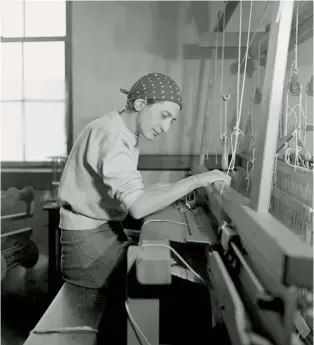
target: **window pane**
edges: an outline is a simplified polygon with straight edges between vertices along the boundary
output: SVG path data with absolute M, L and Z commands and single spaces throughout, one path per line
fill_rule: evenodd
M 24 44 L 24 75 L 25 79 L 30 80 L 44 80 L 48 81 L 53 80 L 63 80 L 65 77 L 65 55 L 64 42 L 29 42 Z
M 5 37 L 23 37 L 23 2 L 15 0 L 8 0 L 6 1 L 2 1 L 2 5 L 1 7 L 2 11 L 1 30 L 1 35 Z
M 55 80 L 45 81 L 29 80 L 24 81 L 24 96 L 26 100 L 36 100 L 45 101 L 50 100 L 54 101 L 56 100 L 60 101 L 62 100 L 66 100 L 66 93 L 65 80 Z
M 25 102 L 25 133 L 26 161 L 38 161 L 47 160 L 49 156 L 62 155 L 66 155 L 66 115 L 65 102 L 47 102 L 43 103 Z
M 37 36 L 41 37 L 54 36 L 66 36 L 66 2 L 61 0 L 56 1 L 46 0 L 45 1 L 41 0 L 42 1 L 25 1 L 25 36 L 29 36 L 32 37 Z
M 9 103 L 2 103 L 1 106 L 1 161 L 23 161 L 23 129 L 22 106 L 21 102 L 11 102 Z
M 2 56 L 1 69 L 1 99 L 6 100 L 18 100 L 22 99 L 22 43 L 1 43 Z

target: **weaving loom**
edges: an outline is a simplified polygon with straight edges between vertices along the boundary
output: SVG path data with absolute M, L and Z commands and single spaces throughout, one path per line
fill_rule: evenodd
M 261 22 L 267 7 L 272 6 L 273 19 L 264 37 L 256 41 L 248 34 L 245 49 L 245 56 L 238 54 L 238 70 L 236 84 L 237 105 L 235 126 L 229 131 L 227 122 L 228 104 L 234 93 L 224 82 L 223 66 L 221 72 L 220 88 L 217 84 L 218 29 L 214 53 L 214 74 L 208 97 L 209 105 L 215 97 L 215 88 L 221 97 L 221 129 L 219 137 L 222 150 L 221 167 L 228 174 L 232 173 L 233 181 L 230 187 L 218 183 L 197 192 L 196 200 L 206 211 L 211 225 L 203 226 L 207 240 L 208 260 L 212 295 L 223 309 L 213 307 L 219 311 L 216 321 L 225 323 L 232 344 L 242 345 L 253 344 L 289 345 L 310 343 L 312 338 L 313 308 L 313 257 L 312 253 L 313 231 L 313 154 L 306 144 L 307 135 L 313 131 L 308 112 L 303 110 L 305 88 L 299 83 L 297 66 L 299 29 L 313 14 L 313 5 L 306 1 L 303 9 L 301 3 L 278 1 L 267 4 L 261 18 Z M 174 229 L 180 225 L 171 224 L 165 233 L 162 222 L 158 228 L 156 217 L 162 218 L 160 213 L 155 216 L 156 225 L 148 224 L 150 231 L 143 231 L 141 238 L 142 249 L 135 249 L 129 253 L 129 262 L 136 264 L 142 284 L 170 284 L 171 276 L 178 275 L 186 279 L 197 278 L 199 272 L 195 272 L 201 260 L 191 261 L 192 252 L 188 248 L 188 242 L 199 242 L 199 233 L 180 241 L 186 243 L 184 258 L 189 258 L 191 265 L 171 265 L 174 248 L 178 249 L 172 238 Z M 158 331 L 147 322 L 148 314 L 141 315 L 142 307 L 136 305 L 136 300 L 130 298 L 130 320 L 139 322 L 135 328 L 130 326 L 129 344 L 159 344 Z M 208 137 L 212 116 L 217 115 L 213 109 L 206 114 L 200 159 L 192 168 L 192 174 L 206 172 L 206 157 L 213 144 L 213 139 Z M 254 59 L 250 113 L 245 120 L 243 113 L 243 99 L 249 56 Z M 296 52 L 290 75 L 286 76 L 287 58 L 291 45 Z M 267 52 L 264 80 L 261 84 L 260 68 L 262 57 Z M 288 93 L 292 97 L 299 97 L 299 103 L 291 107 L 283 95 Z M 158 301 L 154 301 L 150 308 L 157 328 Z M 240 5 L 239 44 L 242 36 L 242 2 Z M 235 166 L 235 155 L 243 156 L 243 166 Z M 247 31 L 250 32 L 252 8 L 255 4 L 251 1 L 249 21 Z M 304 21 L 299 25 L 299 13 L 303 10 Z M 224 45 L 220 54 L 224 60 Z M 144 272 L 156 272 L 153 276 Z M 287 37 L 287 32 L 291 32 L 291 37 Z

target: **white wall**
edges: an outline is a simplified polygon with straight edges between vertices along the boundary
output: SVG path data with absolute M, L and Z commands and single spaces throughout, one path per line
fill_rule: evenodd
M 182 149 L 181 138 L 176 135 L 181 131 L 183 123 L 195 124 L 189 111 L 193 105 L 189 105 L 189 95 L 195 95 L 199 74 L 199 61 L 184 62 L 182 54 L 184 40 L 190 26 L 185 23 L 184 11 L 187 5 L 183 2 L 113 2 L 103 1 L 89 2 L 73 2 L 73 98 L 74 138 L 87 123 L 109 111 L 123 108 L 126 100 L 125 95 L 119 92 L 120 88 L 128 89 L 139 78 L 146 73 L 156 71 L 171 75 L 182 88 L 185 104 L 185 110 L 182 115 L 182 120 L 171 134 L 151 144 L 145 143 L 142 147 L 143 152 L 152 153 L 173 153 L 190 152 L 190 148 L 192 137 L 185 135 L 184 147 Z M 187 131 L 189 126 L 184 126 Z
M 124 106 L 125 96 L 119 92 L 120 87 L 128 89 L 139 77 L 148 72 L 159 71 L 170 75 L 178 82 L 182 89 L 184 104 L 184 109 L 179 119 L 173 127 L 170 132 L 151 143 L 141 142 L 141 153 L 178 154 L 199 154 L 205 111 L 205 107 L 208 97 L 208 85 L 213 74 L 213 64 L 209 59 L 197 60 L 188 60 L 183 57 L 184 43 L 197 43 L 199 38 L 197 26 L 190 7 L 189 2 L 144 2 L 75 1 L 73 5 L 73 93 L 74 137 L 78 134 L 87 123 L 103 114 L 116 108 L 120 109 Z M 220 126 L 220 118 L 215 117 L 208 129 L 208 134 L 214 144 L 208 148 L 209 152 L 220 152 L 219 142 Z M 230 65 L 236 61 L 225 61 L 224 84 L 234 90 L 235 76 L 230 70 Z M 220 106 L 220 94 L 209 107 L 218 111 Z M 200 17 L 200 6 L 198 12 L 198 20 L 208 20 L 209 16 Z M 230 106 L 229 123 L 234 114 Z M 220 71 L 217 76 L 220 85 Z M 206 24 L 201 27 L 206 31 Z

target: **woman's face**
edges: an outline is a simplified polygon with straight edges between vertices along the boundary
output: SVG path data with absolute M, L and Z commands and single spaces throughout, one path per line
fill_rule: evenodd
M 150 105 L 146 105 L 139 111 L 137 127 L 138 127 L 138 133 L 144 136 L 148 140 L 153 140 L 162 133 L 168 131 L 172 123 L 176 120 L 178 115 L 180 111 L 180 106 L 176 103 L 168 101 L 158 102 L 154 104 Z

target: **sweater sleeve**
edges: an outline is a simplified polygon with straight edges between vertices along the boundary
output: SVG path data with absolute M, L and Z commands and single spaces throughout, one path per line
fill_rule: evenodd
M 104 144 L 103 142 L 98 165 L 98 170 L 103 179 L 105 185 L 109 187 L 108 195 L 113 199 L 116 199 L 123 204 L 127 210 L 132 204 L 144 191 L 144 186 L 142 182 L 142 177 L 140 173 L 137 169 L 136 163 L 128 147 L 118 135 L 113 134 L 109 134 Z

